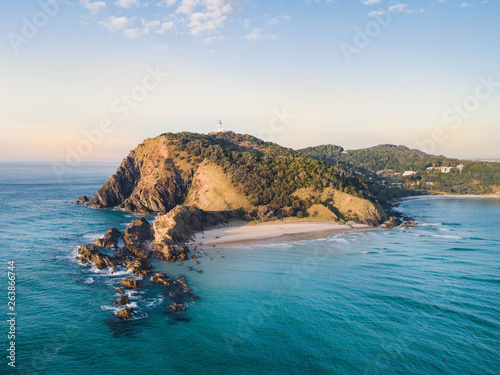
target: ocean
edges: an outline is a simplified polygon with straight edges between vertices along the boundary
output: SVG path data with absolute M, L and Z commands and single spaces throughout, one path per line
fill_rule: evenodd
M 116 285 L 127 275 L 123 273 L 112 275 L 78 263 L 74 258 L 79 245 L 90 243 L 112 226 L 122 230 L 137 216 L 123 211 L 93 209 L 69 204 L 82 195 L 92 195 L 116 169 L 116 164 L 84 164 L 58 177 L 50 164 L 2 163 L 0 167 L 0 245 L 2 328 L 0 332 L 3 352 L 0 374 L 152 374 L 500 374 L 500 200 L 445 198 L 402 201 L 399 209 L 420 222 L 416 229 L 373 230 L 344 233 L 335 237 L 284 244 L 264 244 L 207 250 L 213 259 L 200 258 L 199 273 L 189 270 L 194 261 L 175 264 L 152 260 L 155 270 L 177 277 L 184 274 L 199 300 L 191 302 L 182 322 L 164 314 L 165 298 L 159 286 L 149 287 L 131 301 L 139 313 L 134 321 L 119 321 L 115 316 Z M 7 291 L 8 261 L 15 261 L 16 287 L 15 368 L 9 367 Z

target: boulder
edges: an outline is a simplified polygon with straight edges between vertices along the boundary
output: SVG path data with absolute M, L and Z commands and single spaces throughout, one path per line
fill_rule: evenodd
M 182 246 L 165 244 L 155 243 L 155 251 L 158 258 L 167 261 L 175 261 L 178 259 L 182 261 L 189 259 L 187 254 L 191 251 L 187 246 Z
M 116 301 L 115 304 L 120 305 L 118 306 L 123 306 L 129 303 L 130 301 L 129 302 L 129 297 L 126 295 L 122 295 L 117 303 Z
M 123 238 L 126 248 L 126 252 L 138 258 L 145 259 L 150 257 L 152 252 L 150 249 L 153 238 L 153 232 L 150 224 L 147 220 L 143 218 L 139 218 L 131 223 L 125 231 Z
M 169 276 L 163 273 L 157 273 L 152 276 L 151 277 L 151 282 L 164 285 L 169 285 L 171 282 L 172 281 Z
M 149 272 L 149 270 L 153 267 L 143 259 L 136 259 L 126 258 L 123 262 L 123 264 L 126 268 L 130 270 L 134 276 L 140 277 L 144 279 Z
M 97 247 L 93 245 L 86 245 L 79 247 L 78 251 L 79 256 L 77 256 L 76 259 L 86 264 L 90 262 L 94 264 L 97 268 L 101 270 L 111 267 L 114 273 L 116 270 L 115 268 L 118 264 L 113 258 L 105 254 L 101 253 Z
M 121 284 L 122 286 L 133 289 L 139 288 L 142 286 L 142 282 L 131 278 L 126 278 Z
M 83 204 L 83 205 L 87 203 L 89 200 L 87 196 L 83 196 L 79 198 L 74 202 L 73 203 L 78 205 Z
M 118 312 L 117 314 L 118 318 L 123 319 L 121 320 L 129 319 L 131 318 L 134 312 L 134 309 L 129 307 L 127 307 L 119 311 Z
M 118 246 L 118 239 L 121 235 L 121 233 L 115 228 L 109 228 L 108 230 L 103 237 L 104 238 L 98 238 L 94 239 L 94 244 L 97 246 L 101 247 L 114 248 Z

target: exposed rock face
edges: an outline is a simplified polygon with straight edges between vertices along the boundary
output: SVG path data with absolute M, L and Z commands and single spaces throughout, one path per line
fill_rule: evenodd
M 181 259 L 187 259 L 187 254 L 189 251 L 186 247 L 176 245 L 189 239 L 195 233 L 202 230 L 209 226 L 227 222 L 228 220 L 241 218 L 245 216 L 244 210 L 213 212 L 207 212 L 192 206 L 178 206 L 165 215 L 158 215 L 153 225 L 154 237 L 154 248 L 159 258 L 166 260 L 170 260 L 174 257 Z
M 133 316 L 134 310 L 133 308 L 127 307 L 118 312 L 117 314 L 118 318 L 123 319 L 121 320 L 129 319 Z
M 118 304 L 116 305 L 123 306 L 129 303 L 130 301 L 128 296 L 124 295 L 122 295 L 119 300 L 120 301 L 114 303 Z
M 153 234 L 151 226 L 147 220 L 143 218 L 139 218 L 131 223 L 129 227 L 125 231 L 123 238 L 127 251 L 133 255 L 138 258 L 150 258 L 152 251 L 148 249 L 151 248 L 151 242 L 153 239 Z
M 167 212 L 185 199 L 186 187 L 183 176 L 192 176 L 192 171 L 185 172 L 173 163 L 170 155 L 171 151 L 164 139 L 147 140 L 141 144 L 125 158 L 116 172 L 94 196 L 86 205 L 98 208 L 109 207 L 123 208 L 129 211 L 144 213 L 155 212 Z
M 141 287 L 142 286 L 142 282 L 131 278 L 127 278 L 120 284 L 123 286 L 132 289 L 136 289 Z
M 385 230 L 389 230 L 400 225 L 401 221 L 393 217 L 390 217 L 388 221 L 385 222 L 383 227 L 381 228 Z
M 135 259 L 127 258 L 123 261 L 123 265 L 132 272 L 133 275 L 137 277 L 141 277 L 143 279 L 145 278 L 152 266 L 144 260 L 142 259 Z
M 74 202 L 73 203 L 78 205 L 82 204 L 86 204 L 89 200 L 87 196 L 83 196 L 81 197 Z
M 94 243 L 96 246 L 103 247 L 111 248 L 119 246 L 118 245 L 118 239 L 121 235 L 121 233 L 115 228 L 110 228 L 105 234 L 102 238 L 98 238 L 94 239 Z
M 135 163 L 135 159 L 129 156 L 124 159 L 114 175 L 110 177 L 103 187 L 98 191 L 88 203 L 87 205 L 98 208 L 109 207 L 113 207 L 117 206 L 126 200 L 131 194 L 135 187 L 136 183 L 140 177 L 140 173 Z
M 90 262 L 95 264 L 96 268 L 102 270 L 110 266 L 115 273 L 115 268 L 118 264 L 117 261 L 108 255 L 101 253 L 97 247 L 93 245 L 86 245 L 79 247 L 78 252 L 79 256 L 76 257 L 76 261 L 77 259 L 85 264 Z
M 163 273 L 156 273 L 155 275 L 151 276 L 151 282 L 159 284 L 168 285 L 169 285 L 172 280 L 171 280 L 169 276 Z

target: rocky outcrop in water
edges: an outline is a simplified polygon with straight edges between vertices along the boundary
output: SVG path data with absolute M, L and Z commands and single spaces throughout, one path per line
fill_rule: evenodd
M 114 248 L 118 246 L 118 240 L 120 236 L 121 238 L 121 233 L 115 228 L 112 227 L 106 232 L 102 238 L 98 238 L 94 239 L 94 243 L 96 246 L 110 248 Z
M 80 247 L 78 250 L 79 257 L 78 255 L 75 260 L 78 260 L 85 264 L 90 263 L 94 263 L 95 267 L 101 270 L 105 269 L 109 267 L 115 272 L 115 268 L 119 263 L 114 259 L 108 255 L 101 253 L 97 247 L 93 245 L 86 245 Z
M 151 276 L 151 282 L 158 284 L 167 285 L 172 281 L 169 276 L 163 273 L 155 273 L 155 274 Z
M 128 296 L 124 295 L 122 295 L 119 300 L 120 301 L 118 301 L 114 303 L 120 306 L 123 306 L 128 304 L 130 301 Z
M 126 278 L 121 284 L 123 286 L 132 289 L 136 289 L 142 287 L 142 283 L 141 281 L 130 278 Z
M 73 203 L 78 205 L 85 204 L 88 202 L 89 202 L 89 200 L 87 196 L 83 196 L 79 198 L 74 202 Z
M 131 223 L 125 231 L 123 239 L 126 249 L 125 251 L 138 258 L 146 259 L 150 257 L 152 252 L 151 247 L 151 243 L 153 240 L 153 232 L 150 224 L 147 220 L 143 218 L 139 218 Z
M 118 312 L 117 314 L 118 318 L 124 320 L 132 318 L 133 314 L 135 310 L 134 309 L 130 307 L 127 307 L 119 311 Z

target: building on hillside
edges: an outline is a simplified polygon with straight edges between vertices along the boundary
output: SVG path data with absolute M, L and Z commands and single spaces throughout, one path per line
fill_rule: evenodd
M 225 132 L 225 129 L 222 128 L 222 122 L 220 118 L 217 125 L 218 127 L 217 132 Z
M 441 173 L 449 173 L 451 171 L 452 167 L 441 167 L 439 168 Z
M 403 176 L 410 176 L 415 175 L 418 173 L 414 171 L 405 171 L 403 174 Z

